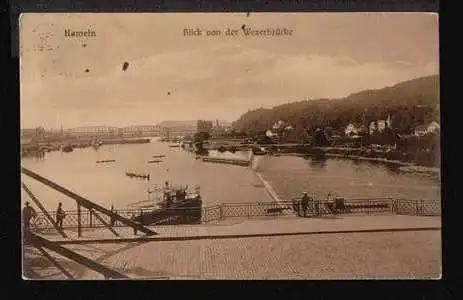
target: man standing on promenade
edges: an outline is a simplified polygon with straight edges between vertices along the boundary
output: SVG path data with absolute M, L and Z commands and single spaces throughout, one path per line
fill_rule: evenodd
M 304 218 L 307 214 L 307 211 L 309 203 L 309 198 L 306 192 L 304 192 L 301 200 L 302 208 L 304 216 Z
M 57 209 L 56 214 L 56 219 L 57 225 L 61 230 L 63 227 L 63 221 L 66 215 L 65 214 L 64 210 L 62 208 L 62 203 L 60 202 Z
M 22 211 L 23 219 L 24 230 L 24 234 L 26 237 L 29 232 L 30 226 L 30 221 L 31 219 L 36 217 L 36 212 L 30 205 L 29 207 L 29 202 L 27 202 L 26 201 L 25 206 Z

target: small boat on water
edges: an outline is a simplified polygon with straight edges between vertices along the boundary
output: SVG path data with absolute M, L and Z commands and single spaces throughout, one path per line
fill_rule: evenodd
M 168 147 L 173 148 L 179 148 L 180 146 L 180 144 L 175 144 L 173 145 L 168 145 Z
M 152 160 L 148 161 L 148 163 L 159 163 L 164 161 L 161 160 Z
M 139 178 L 143 179 L 150 180 L 150 174 L 142 174 L 131 172 L 126 172 L 125 175 L 131 178 Z
M 103 163 L 114 162 L 117 160 L 100 160 L 96 161 L 96 163 Z
M 134 222 L 139 222 L 145 226 L 150 225 L 185 224 L 198 224 L 201 222 L 202 212 L 202 200 L 199 187 L 197 187 L 192 190 L 187 186 L 173 187 L 167 184 L 161 189 L 155 189 L 158 194 L 155 200 L 156 201 L 155 206 L 151 211 L 141 213 L 133 217 Z
M 163 155 L 153 155 L 152 158 L 164 158 L 167 156 Z

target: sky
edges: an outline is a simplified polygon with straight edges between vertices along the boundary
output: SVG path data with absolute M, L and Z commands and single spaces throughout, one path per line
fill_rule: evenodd
M 167 120 L 219 119 L 233 121 L 248 110 L 307 99 L 326 98 L 340 98 L 362 90 L 386 87 L 410 79 L 439 73 L 438 15 L 429 13 L 252 13 L 248 16 L 244 13 L 90 13 L 86 14 L 30 13 L 20 17 L 20 75 L 21 127 L 66 128 L 80 126 L 118 126 L 154 124 Z M 284 28 L 293 30 L 292 36 L 247 37 L 242 34 L 241 25 L 251 29 Z M 92 30 L 97 35 L 92 37 L 65 37 L 66 28 L 75 31 Z M 184 28 L 201 29 L 203 36 L 183 36 Z M 206 30 L 222 30 L 222 36 L 205 36 Z M 240 30 L 238 36 L 224 36 L 227 28 Z M 123 72 L 123 63 L 128 61 L 129 67 Z

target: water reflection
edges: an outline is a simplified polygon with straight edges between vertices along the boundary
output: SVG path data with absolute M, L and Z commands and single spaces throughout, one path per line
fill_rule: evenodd
M 325 156 L 315 156 L 309 159 L 309 163 L 310 167 L 315 168 L 323 169 L 326 167 L 327 159 L 329 159 Z
M 352 164 L 354 165 L 358 165 L 357 166 L 362 164 L 362 161 L 357 159 L 353 159 L 355 160 L 352 160 Z
M 261 164 L 259 169 L 265 178 L 271 182 L 276 192 L 284 199 L 289 199 L 307 190 L 317 198 L 323 199 L 331 192 L 350 198 L 387 197 L 396 197 L 419 200 L 432 199 L 440 200 L 440 182 L 439 178 L 421 176 L 397 171 L 397 167 L 368 161 L 356 161 L 342 158 L 310 159 L 304 159 L 300 157 L 282 157 L 267 160 Z
M 45 151 L 33 151 L 29 152 L 23 153 L 22 157 L 25 158 L 35 158 L 36 160 L 40 160 L 44 159 L 46 154 Z

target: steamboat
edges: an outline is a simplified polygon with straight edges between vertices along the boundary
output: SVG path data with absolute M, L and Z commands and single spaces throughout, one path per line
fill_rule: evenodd
M 141 212 L 137 215 L 133 217 L 133 220 L 146 226 L 149 225 L 166 225 L 189 224 L 201 224 L 202 208 L 202 200 L 199 187 L 191 189 L 187 186 L 170 186 L 167 181 L 162 189 L 155 187 L 154 191 L 148 191 L 148 193 L 156 193 L 154 199 L 154 208 L 148 212 Z

